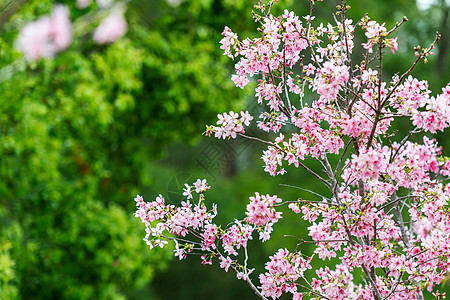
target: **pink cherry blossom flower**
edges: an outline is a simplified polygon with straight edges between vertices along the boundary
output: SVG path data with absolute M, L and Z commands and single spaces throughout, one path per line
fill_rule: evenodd
M 185 188 L 183 188 L 183 193 L 182 195 L 187 197 L 187 199 L 191 199 L 193 198 L 191 190 L 191 186 L 190 186 L 187 184 L 185 184 Z
M 220 266 L 220 267 L 224 269 L 227 273 L 230 266 L 231 266 L 232 262 L 231 258 L 228 255 L 225 259 L 223 256 L 220 256 L 220 261 L 221 259 Z
M 209 128 L 208 135 L 214 132 L 215 137 L 224 139 L 228 137 L 235 138 L 237 137 L 237 133 L 245 133 L 244 126 L 248 126 L 253 118 L 246 110 L 246 112 L 240 111 L 241 116 L 238 120 L 239 115 L 237 113 L 230 111 L 229 114 L 225 113 L 216 115 L 218 116 L 218 120 L 216 124 L 221 126 L 211 126 L 207 128 Z
M 264 195 L 259 195 L 259 193 L 255 193 L 255 197 L 250 197 L 250 202 L 247 206 L 247 210 L 246 214 L 247 216 L 245 220 L 251 224 L 258 226 L 263 226 L 269 223 L 276 223 L 281 217 L 281 212 L 277 212 L 273 207 L 276 203 L 280 203 L 282 200 L 276 196 Z
M 231 78 L 231 80 L 235 83 L 237 87 L 240 87 L 242 89 L 248 84 L 249 80 L 246 75 L 232 75 Z
M 240 122 L 246 126 L 249 126 L 250 125 L 250 121 L 254 119 L 253 118 L 249 113 L 248 111 L 243 112 L 242 110 L 240 113 L 241 115 Z
M 210 185 L 209 187 L 205 179 L 202 180 L 198 179 L 194 184 L 195 189 L 196 193 L 202 193 L 209 189 L 210 189 Z

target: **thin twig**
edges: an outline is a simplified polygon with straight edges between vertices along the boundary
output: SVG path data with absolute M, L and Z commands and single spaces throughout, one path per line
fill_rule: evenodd
M 279 184 L 282 186 L 293 188 L 294 188 L 308 192 L 317 196 L 323 199 L 331 200 L 326 197 L 320 194 L 315 192 L 308 189 L 303 188 L 301 187 L 285 184 Z

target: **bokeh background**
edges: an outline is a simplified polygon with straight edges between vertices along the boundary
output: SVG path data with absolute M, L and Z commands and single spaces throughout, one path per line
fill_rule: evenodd
M 199 257 L 193 256 L 182 262 L 173 259 L 170 247 L 150 251 L 143 241 L 144 227 L 133 215 L 135 208 L 134 198 L 137 193 L 152 201 L 160 193 L 175 204 L 180 202 L 183 184 L 205 177 L 213 188 L 206 194 L 208 203 L 217 203 L 219 210 L 218 223 L 227 224 L 235 218 L 243 218 L 248 198 L 255 192 L 276 194 L 286 200 L 307 196 L 301 191 L 280 184 L 298 185 L 314 190 L 321 190 L 315 180 L 300 170 L 289 169 L 286 175 L 274 178 L 263 172 L 261 157 L 263 145 L 247 141 L 219 141 L 202 136 L 206 124 L 213 124 L 217 114 L 225 111 L 245 109 L 256 113 L 262 108 L 255 104 L 251 84 L 244 90 L 236 88 L 230 79 L 234 63 L 220 52 L 219 45 L 223 28 L 229 26 L 242 37 L 257 35 L 251 13 L 254 0 L 129 0 L 126 16 L 129 26 L 127 35 L 112 45 L 100 46 L 93 43 L 90 33 L 97 21 L 81 17 L 91 10 L 95 11 L 94 4 L 82 11 L 75 8 L 75 1 L 19 0 L 12 14 L 7 0 L 1 0 L 0 5 L 0 299 L 193 299 L 257 299 L 252 291 L 231 272 L 225 273 L 215 264 L 204 268 Z M 373 0 L 349 0 L 351 18 L 358 21 L 365 13 L 390 28 L 405 15 L 410 20 L 398 30 L 400 49 L 396 56 L 386 55 L 384 76 L 407 70 L 414 57 L 412 48 L 419 44 L 427 47 L 438 30 L 443 36 L 428 64 L 420 64 L 412 75 L 427 80 L 435 93 L 450 80 L 448 51 L 450 38 L 449 1 Z M 25 64 L 21 54 L 13 48 L 20 27 L 48 12 L 57 2 L 69 5 L 72 19 L 77 19 L 79 31 L 71 47 L 54 58 Z M 272 239 L 263 245 L 256 241 L 250 245 L 250 263 L 260 273 L 269 256 L 281 247 L 296 248 L 297 240 L 282 235 L 305 236 L 307 225 L 286 210 L 283 221 L 276 224 Z M 302 16 L 309 13 L 309 5 L 307 0 L 282 0 L 273 9 L 279 12 L 287 8 Z M 317 4 L 315 24 L 328 23 L 338 0 L 329 0 Z M 443 133 L 437 136 L 444 149 L 444 154 L 449 155 L 449 140 Z M 446 281 L 439 289 L 450 293 L 450 282 Z M 303 253 L 313 253 L 310 245 L 301 245 Z M 267 137 L 253 127 L 249 131 L 258 137 Z M 356 40 L 363 40 L 360 32 Z

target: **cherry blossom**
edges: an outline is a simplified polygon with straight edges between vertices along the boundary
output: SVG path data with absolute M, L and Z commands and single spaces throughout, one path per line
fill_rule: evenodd
M 224 139 L 228 137 L 236 138 L 238 133 L 243 134 L 245 133 L 244 125 L 249 127 L 250 121 L 254 118 L 247 112 L 241 111 L 240 113 L 241 117 L 239 119 L 239 114 L 232 111 L 228 113 L 218 114 L 218 118 L 217 125 L 221 126 L 211 126 L 207 127 L 206 135 L 209 135 L 214 132 L 215 137 Z

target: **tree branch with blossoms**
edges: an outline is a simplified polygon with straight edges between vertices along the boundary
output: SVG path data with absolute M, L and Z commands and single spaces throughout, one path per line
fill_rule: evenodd
M 229 27 L 225 27 L 220 48 L 232 59 L 239 58 L 235 66 L 236 73 L 231 78 L 238 88 L 245 88 L 251 78 L 260 76 L 255 92 L 256 101 L 265 108 L 256 124 L 260 130 L 273 133 L 276 137 L 268 140 L 247 135 L 245 129 L 255 117 L 246 111 L 219 114 L 216 125 L 207 126 L 206 135 L 224 139 L 247 138 L 268 145 L 262 156 L 264 170 L 272 176 L 281 176 L 290 168 L 302 168 L 324 185 L 331 195 L 326 196 L 303 187 L 290 186 L 317 195 L 321 200 L 290 199 L 284 201 L 277 196 L 255 194 L 249 197 L 244 219 L 234 221 L 223 228 L 213 222 L 218 208 L 207 209 L 205 193 L 209 186 L 205 180 L 198 180 L 192 185 L 186 184 L 183 195 L 187 197 L 180 207 L 166 205 L 162 196 L 151 202 L 145 202 L 140 196 L 136 197 L 137 210 L 135 215 L 145 224 L 147 234 L 144 239 L 150 247 L 162 246 L 167 239 L 175 240 L 175 255 L 181 259 L 196 251 L 202 255 L 202 264 L 210 264 L 217 258 L 222 269 L 236 271 L 237 278 L 246 281 L 260 299 L 278 298 L 284 293 L 290 293 L 295 300 L 307 297 L 314 299 L 424 299 L 424 290 L 443 297 L 435 288 L 449 274 L 450 268 L 450 187 L 448 183 L 450 172 L 450 158 L 441 156 L 442 150 L 437 141 L 427 136 L 450 127 L 450 84 L 443 88 L 440 94 L 433 96 L 426 82 L 410 75 L 419 62 L 426 62 L 439 38 L 439 33 L 428 48 L 415 47 L 416 61 L 400 76 L 393 74 L 389 82 L 384 82 L 381 76 L 389 76 L 383 70 L 385 50 L 389 49 L 393 56 L 398 49 L 397 37 L 390 37 L 407 19 L 400 21 L 391 30 L 364 15 L 356 24 L 346 16 L 350 6 L 343 0 L 337 8 L 333 24 L 315 26 L 313 16 L 315 1 L 311 1 L 310 14 L 302 18 L 287 10 L 277 17 L 270 12 L 276 0 L 264 5 L 261 1 L 255 6 L 262 14 L 252 12 L 260 27 L 261 37 L 241 40 Z M 249 253 L 247 245 L 256 233 L 262 242 L 269 240 L 275 225 L 282 217 L 279 207 L 284 205 L 308 223 L 308 239 L 297 237 L 300 242 L 292 251 L 282 247 L 266 263 L 264 273 L 258 275 L 259 286 L 254 285 L 251 279 L 254 269 L 248 266 Z M 412 129 L 403 137 L 393 128 L 399 118 L 410 119 Z M 333 259 L 338 262 L 332 267 L 320 268 L 307 277 L 304 272 L 313 268 L 315 260 Z M 303 243 L 315 244 L 314 255 L 308 256 L 301 252 Z M 356 45 L 353 34 L 360 29 L 367 39 L 360 45 Z M 312 170 L 309 159 L 319 161 L 322 171 Z M 356 50 L 364 52 L 363 61 L 355 62 L 353 57 Z M 305 88 L 313 91 L 308 103 L 304 103 Z M 411 142 L 410 137 L 421 133 L 422 143 Z M 362 281 L 355 275 L 363 274 Z

